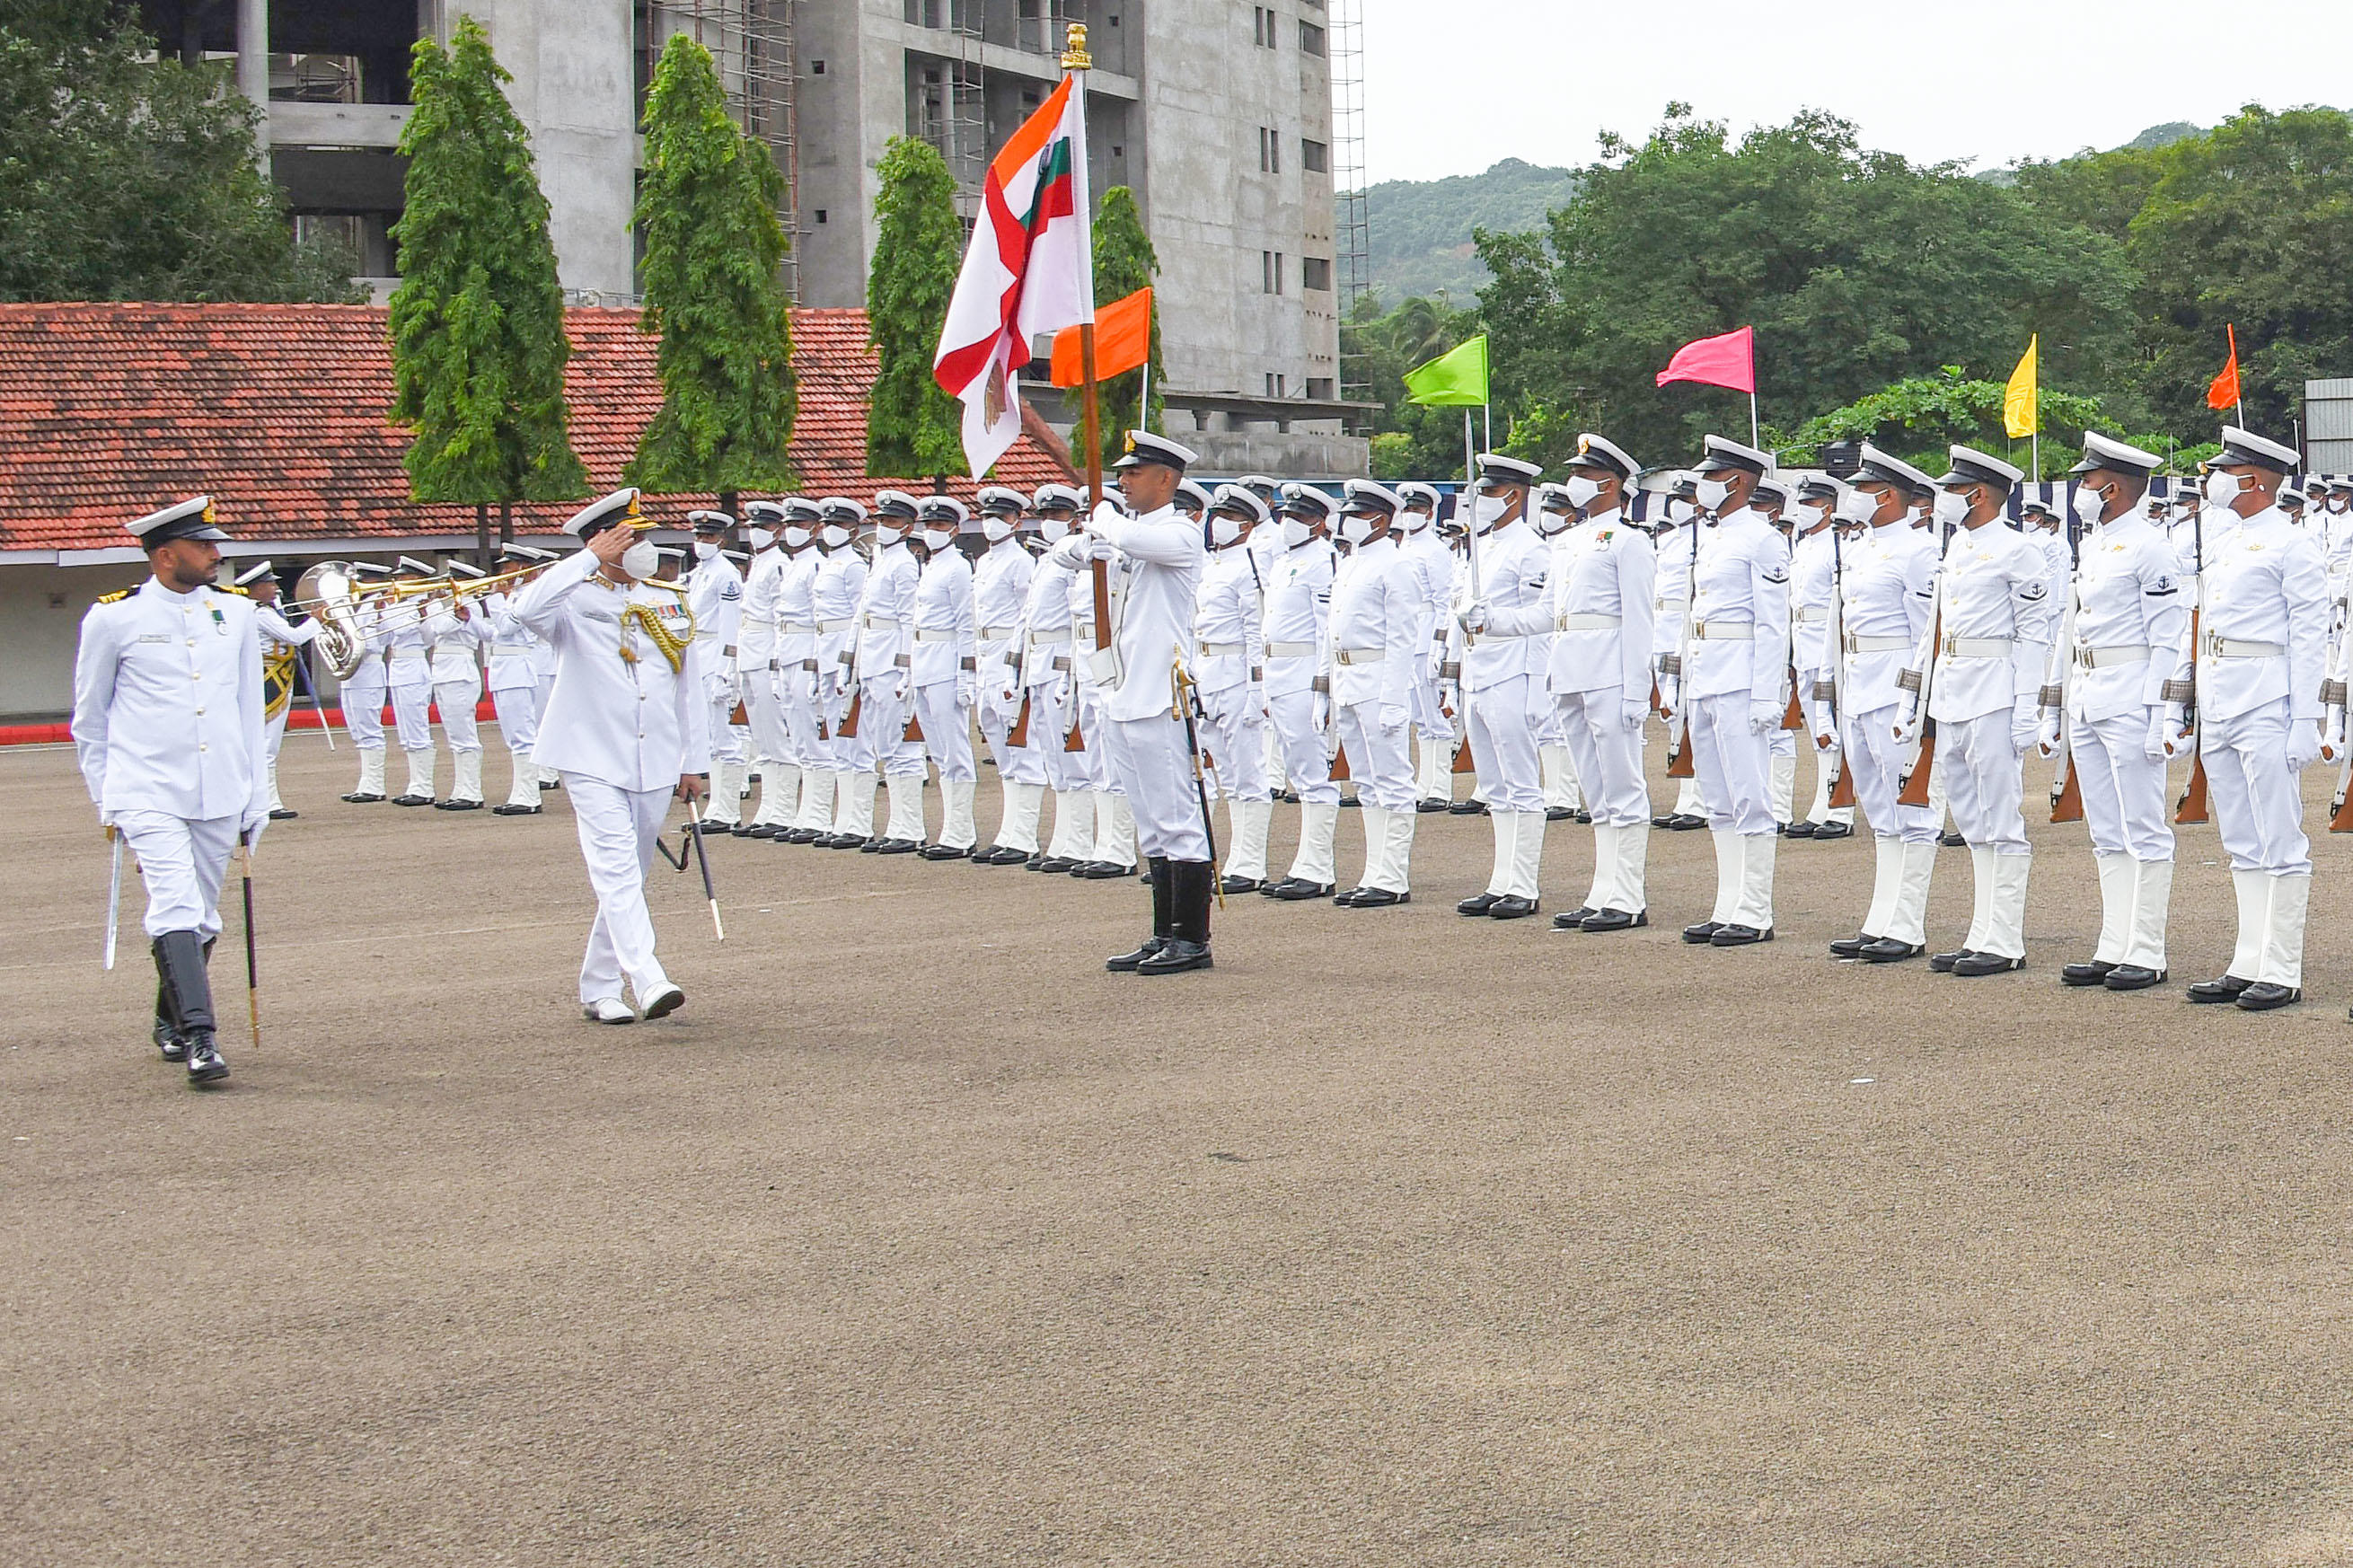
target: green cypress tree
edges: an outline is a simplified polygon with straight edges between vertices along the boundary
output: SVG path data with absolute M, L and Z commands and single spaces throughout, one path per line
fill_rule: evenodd
M 1093 229 L 1094 301 L 1100 309 L 1152 284 L 1160 266 L 1130 187 L 1115 186 L 1106 189 L 1098 202 Z M 1108 468 L 1122 454 L 1126 428 L 1159 431 L 1164 382 L 1161 337 L 1155 295 L 1150 331 L 1149 364 L 1152 402 L 1149 411 L 1140 409 L 1144 370 L 1132 371 L 1098 384 L 1104 466 Z M 1145 421 L 1140 426 L 1128 425 L 1139 413 Z
M 390 303 L 390 323 L 396 386 L 391 421 L 416 432 L 405 461 L 416 501 L 473 503 L 484 552 L 488 549 L 487 506 L 501 505 L 502 535 L 513 502 L 575 499 L 587 489 L 586 470 L 569 443 L 563 375 L 570 351 L 545 200 L 537 184 L 526 135 L 499 85 L 512 79 L 497 63 L 480 24 L 461 16 L 448 51 L 429 37 L 417 41 L 411 58 L 414 109 L 399 146 L 410 162 L 405 186 L 406 212 L 394 229 L 404 279 Z
M 932 369 L 962 258 L 965 236 L 954 205 L 955 181 L 939 152 L 919 138 L 893 137 L 879 161 L 876 207 L 879 228 L 870 276 L 868 307 L 870 335 L 878 353 L 878 373 L 868 406 L 867 472 L 873 476 L 943 476 L 964 468 L 960 405 L 939 387 Z
M 635 218 L 645 239 L 643 331 L 661 333 L 658 363 L 664 391 L 663 406 L 640 437 L 627 479 L 661 492 L 713 492 L 729 510 L 742 489 L 789 490 L 797 482 L 786 450 L 795 412 L 788 302 L 778 279 L 786 239 L 775 210 L 783 182 L 766 146 L 744 135 L 730 116 L 712 57 L 703 46 L 680 33 L 668 41 L 654 75 L 646 113 L 646 170 Z

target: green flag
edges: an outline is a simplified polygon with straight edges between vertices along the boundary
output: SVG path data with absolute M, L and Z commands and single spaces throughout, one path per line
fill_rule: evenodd
M 1482 333 L 1404 374 L 1402 378 L 1411 402 L 1426 405 L 1480 405 L 1489 402 L 1487 337 Z

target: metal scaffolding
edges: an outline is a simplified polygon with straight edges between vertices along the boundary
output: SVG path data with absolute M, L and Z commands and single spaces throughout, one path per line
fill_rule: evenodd
M 799 223 L 798 180 L 792 0 L 662 0 L 649 6 L 649 46 L 656 55 L 670 33 L 685 32 L 711 51 L 733 114 L 746 134 L 767 144 L 783 178 L 777 215 L 790 242 L 781 269 L 788 297 L 797 303 L 800 298 L 797 257 L 806 237 Z
M 1366 174 L 1362 0 L 1330 0 L 1330 61 L 1333 104 L 1335 224 L 1335 259 L 1340 277 L 1341 321 L 1346 323 L 1359 297 L 1370 289 L 1369 213 Z M 1343 353 L 1341 371 L 1343 398 L 1365 395 L 1361 356 Z

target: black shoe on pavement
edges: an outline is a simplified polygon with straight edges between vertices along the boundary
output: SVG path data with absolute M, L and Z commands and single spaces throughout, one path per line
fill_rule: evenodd
M 373 792 L 353 792 L 339 797 L 345 803 L 357 804 L 372 804 L 384 802 L 386 798 L 383 794 Z
M 2127 992 L 2151 988 L 2164 982 L 2168 972 L 2137 965 L 2117 965 L 2110 971 L 2104 983 L 2110 991 Z
M 2218 978 L 2191 984 L 2186 990 L 2191 1003 L 2214 1004 L 2235 1002 L 2242 994 L 2252 987 L 2253 983 L 2226 973 Z
M 1483 892 L 1460 901 L 1456 907 L 1458 913 L 1465 916 L 1481 917 L 1488 915 L 1501 896 L 1491 892 Z
M 2060 973 L 2061 984 L 2070 987 L 2090 987 L 2102 985 L 2118 965 L 2103 961 L 2094 960 L 2063 964 Z
M 1576 814 L 1572 807 L 1547 806 L 1545 812 L 1546 820 L 1549 823 L 1573 819 Z
M 1960 958 L 1967 955 L 1971 950 L 1963 949 L 1932 955 L 1929 962 L 1931 970 L 1937 973 L 1949 973 Z
M 1967 843 L 1966 837 L 1957 831 L 1950 831 L 1939 836 L 1938 842 L 1941 847 L 1965 847 Z
M 1449 814 L 1458 816 L 1488 816 L 1491 808 L 1484 803 L 1474 799 L 1455 803 L 1448 807 Z
M 188 1040 L 185 1059 L 188 1079 L 191 1085 L 203 1085 L 228 1077 L 229 1068 L 218 1050 L 214 1035 L 209 1029 L 191 1032 Z
M 1816 825 L 1810 837 L 1816 841 L 1826 841 L 1848 838 L 1853 836 L 1853 830 L 1851 825 L 1832 821 Z
M 268 815 L 270 821 L 280 821 L 296 819 L 300 814 L 293 809 L 281 806 L 269 811 Z
M 1449 799 L 1438 797 L 1428 797 L 1418 800 L 1415 809 L 1418 814 L 1431 814 L 1451 812 L 1453 803 Z
M 1710 945 L 1716 947 L 1730 947 L 1773 942 L 1775 935 L 1772 928 L 1759 929 L 1739 923 L 1726 923 L 1716 930 L 1710 939 Z
M 1685 943 L 1693 945 L 1706 945 L 1711 943 L 1716 932 L 1724 928 L 1724 923 L 1710 920 L 1686 926 L 1682 932 L 1682 939 Z
M 1669 816 L 1666 826 L 1671 831 L 1689 831 L 1706 827 L 1707 824 L 1705 817 L 1689 814 L 1679 814 Z
M 1788 825 L 1779 830 L 1782 837 L 1795 839 L 1814 837 L 1818 825 L 1809 821 L 1800 821 Z
M 1859 955 L 1863 961 L 1874 963 L 1885 963 L 1902 962 L 1919 956 L 1925 950 L 1922 944 L 1908 943 L 1883 937 L 1865 943 Z
M 1220 891 L 1227 896 L 1233 896 L 1263 890 L 1264 884 L 1263 880 L 1236 875 L 1226 875 L 1220 885 Z
M 1601 933 L 1645 927 L 1649 924 L 1646 910 L 1630 912 L 1605 908 L 1593 913 L 1577 928 L 1584 932 Z
M 1044 874 L 1067 875 L 1074 871 L 1081 863 L 1070 858 L 1058 856 L 1042 858 L 1029 868 Z
M 1975 977 L 2022 971 L 2027 965 L 2023 955 L 2013 957 L 1981 952 L 1973 952 L 1957 956 L 1949 972 L 1958 977 Z
M 2236 1005 L 2243 1011 L 2263 1011 L 2282 1007 L 2300 1000 L 2302 990 L 2265 982 L 2258 982 L 2251 984 L 2236 997 Z
M 1832 940 L 1828 945 L 1832 957 L 1842 959 L 1859 959 L 1866 947 L 1881 939 L 1865 932 L 1860 932 L 1855 936 Z
M 1540 904 L 1536 900 L 1507 895 L 1498 899 L 1488 910 L 1489 918 L 1496 920 L 1515 920 L 1528 917 L 1539 912 Z
M 1315 884 L 1300 878 L 1287 877 L 1259 889 L 1263 896 L 1284 901 L 1304 901 L 1330 897 L 1335 891 L 1333 884 Z
M 928 861 L 944 861 L 969 858 L 973 852 L 969 847 L 952 847 L 935 843 L 923 846 L 917 850 L 919 857 Z
M 1335 902 L 1347 908 L 1363 909 L 1391 907 L 1411 902 L 1409 893 L 1373 888 L 1359 888 L 1349 894 L 1335 898 Z
M 1137 875 L 1137 868 L 1107 861 L 1091 861 L 1081 866 L 1071 874 L 1076 879 L 1094 880 L 1128 879 Z

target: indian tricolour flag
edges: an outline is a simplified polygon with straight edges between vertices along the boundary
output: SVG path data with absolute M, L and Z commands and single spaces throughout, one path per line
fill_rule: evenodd
M 934 374 L 943 388 L 964 403 L 963 442 L 975 479 L 981 477 L 1019 435 L 1020 411 L 1017 371 L 1029 360 L 1032 338 L 1093 320 L 1090 209 L 1082 92 L 1068 74 L 1044 104 L 1028 119 L 988 166 L 979 215 L 944 322 Z

